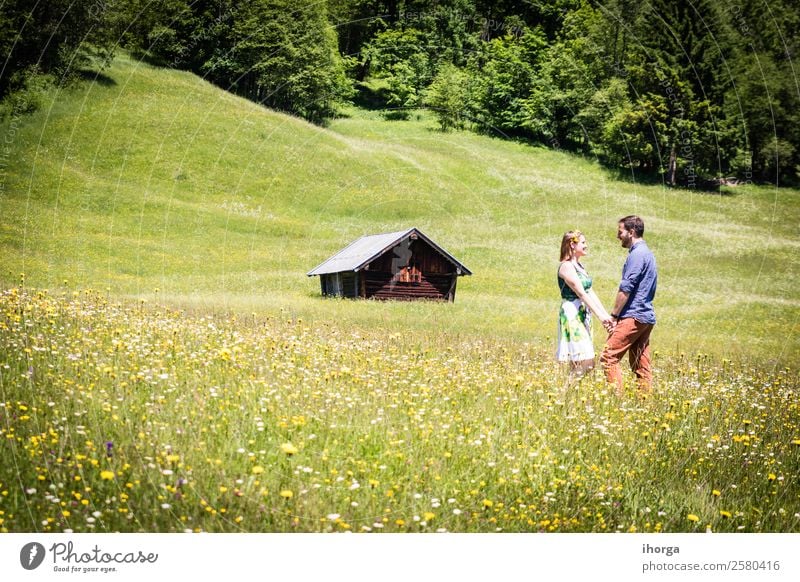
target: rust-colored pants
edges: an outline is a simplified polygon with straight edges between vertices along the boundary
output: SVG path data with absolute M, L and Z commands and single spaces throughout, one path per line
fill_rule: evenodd
M 604 369 L 607 381 L 616 385 L 619 394 L 623 389 L 623 380 L 620 365 L 620 360 L 627 351 L 631 368 L 636 375 L 640 389 L 649 391 L 652 383 L 651 358 L 649 344 L 650 335 L 654 325 L 639 322 L 632 318 L 624 318 L 618 322 L 614 330 L 608 339 L 601 355 L 600 361 Z

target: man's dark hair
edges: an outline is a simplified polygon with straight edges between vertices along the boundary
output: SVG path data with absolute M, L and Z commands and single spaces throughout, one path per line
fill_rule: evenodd
M 643 237 L 644 231 L 644 223 L 642 219 L 636 215 L 630 215 L 620 219 L 618 222 L 623 224 L 623 226 L 627 231 L 633 230 L 637 238 Z

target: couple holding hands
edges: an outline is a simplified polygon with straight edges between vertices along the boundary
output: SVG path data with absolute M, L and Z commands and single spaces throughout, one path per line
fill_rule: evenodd
M 618 396 L 623 394 L 623 383 L 620 360 L 628 352 L 630 365 L 637 378 L 640 391 L 649 392 L 652 381 L 651 359 L 649 343 L 650 334 L 655 324 L 655 315 L 652 303 L 656 291 L 657 273 L 655 258 L 643 239 L 644 223 L 640 217 L 632 215 L 619 219 L 617 237 L 624 248 L 628 249 L 628 256 L 623 268 L 621 280 L 611 313 L 607 312 L 592 288 L 592 280 L 580 260 L 589 253 L 584 235 L 578 231 L 567 231 L 562 238 L 558 283 L 562 300 L 559 316 L 557 360 L 571 364 L 570 377 L 581 376 L 594 368 L 594 350 L 591 332 L 591 314 L 600 319 L 608 334 L 600 359 L 607 381 L 615 385 Z

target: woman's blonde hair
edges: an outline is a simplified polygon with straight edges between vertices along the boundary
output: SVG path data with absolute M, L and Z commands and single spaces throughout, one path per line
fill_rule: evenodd
M 560 261 L 563 261 L 571 259 L 573 254 L 571 244 L 579 242 L 580 237 L 583 236 L 582 232 L 575 230 L 571 230 L 564 233 L 561 244 L 560 255 Z

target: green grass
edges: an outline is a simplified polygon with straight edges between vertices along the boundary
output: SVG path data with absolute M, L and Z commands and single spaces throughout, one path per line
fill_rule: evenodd
M 0 294 L 0 420 L 0 531 L 83 532 L 269 531 L 638 532 L 792 532 L 800 528 L 800 431 L 796 375 L 701 357 L 663 359 L 658 366 L 658 390 L 652 398 L 617 397 L 599 375 L 563 391 L 563 376 L 550 356 L 520 342 L 453 338 L 444 334 L 413 334 L 344 330 L 337 326 L 255 316 L 194 315 L 161 306 L 118 304 L 101 293 L 43 293 L 16 288 Z
M 703 351 L 793 364 L 798 354 L 798 258 L 800 211 L 797 190 L 739 186 L 721 195 L 617 181 L 592 159 L 469 133 L 440 133 L 428 113 L 414 114 L 409 121 L 385 121 L 380 113 L 352 109 L 323 129 L 232 96 L 187 73 L 159 69 L 121 57 L 107 73 L 114 83 L 89 84 L 52 94 L 52 104 L 30 117 L 6 121 L 3 132 L 10 144 L 0 194 L 0 277 L 11 286 L 22 272 L 37 287 L 110 288 L 114 296 L 161 296 L 178 305 L 268 313 L 287 312 L 318 321 L 340 321 L 344 326 L 404 328 L 413 316 L 415 329 L 551 342 L 558 302 L 554 280 L 561 232 L 572 227 L 585 231 L 593 252 L 587 262 L 601 300 L 610 305 L 625 254 L 614 237 L 616 218 L 633 212 L 646 218 L 646 238 L 659 260 L 660 284 L 656 305 L 659 322 L 653 342 L 665 352 Z M 473 277 L 460 279 L 455 305 L 396 305 L 321 301 L 317 281 L 304 273 L 360 235 L 418 226 L 475 272 Z
M 471 133 L 441 133 L 425 111 L 405 121 L 386 121 L 379 112 L 352 109 L 323 129 L 234 97 L 189 74 L 154 68 L 121 56 L 107 73 L 111 81 L 51 93 L 47 106 L 32 116 L 6 119 L 0 130 L 0 375 L 0 531 L 496 531 L 797 531 L 800 517 L 797 379 L 800 200 L 795 190 L 751 186 L 729 189 L 723 195 L 619 181 L 591 159 Z M 614 397 L 598 374 L 563 393 L 563 376 L 552 356 L 559 299 L 555 282 L 560 234 L 579 227 L 592 245 L 587 263 L 600 298 L 610 307 L 626 253 L 615 239 L 616 219 L 631 212 L 643 215 L 660 273 L 654 346 L 655 393 L 647 400 Z M 459 280 L 455 304 L 324 300 L 307 271 L 360 235 L 403 229 L 416 225 L 475 272 Z M 288 456 L 279 446 L 290 442 L 298 451 Z

